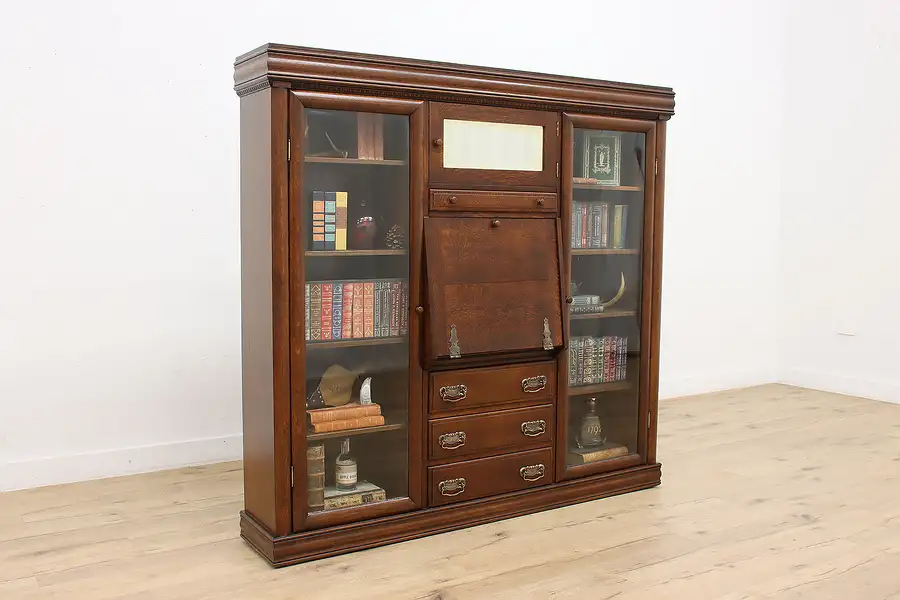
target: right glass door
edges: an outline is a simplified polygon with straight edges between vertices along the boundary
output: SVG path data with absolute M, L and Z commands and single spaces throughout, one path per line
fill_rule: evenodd
M 566 273 L 568 346 L 560 379 L 563 403 L 561 410 L 558 461 L 562 478 L 626 468 L 643 463 L 646 456 L 648 416 L 648 366 L 650 295 L 645 288 L 651 281 L 652 242 L 644 233 L 652 230 L 652 203 L 655 163 L 654 122 L 569 115 L 565 118 L 563 188 L 567 267 Z

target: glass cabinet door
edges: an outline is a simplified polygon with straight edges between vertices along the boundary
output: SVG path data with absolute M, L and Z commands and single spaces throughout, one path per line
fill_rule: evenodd
M 648 254 L 644 236 L 648 200 L 652 195 L 653 167 L 653 123 L 593 117 L 570 117 L 566 123 L 564 163 L 567 180 L 563 182 L 567 236 L 568 272 L 568 343 L 562 416 L 565 445 L 559 457 L 563 477 L 622 468 L 639 464 L 646 453 L 647 408 L 642 366 L 649 344 L 646 334 L 650 311 L 644 308 L 645 273 L 649 276 Z M 608 125 L 628 125 L 633 131 L 615 129 Z
M 378 106 L 366 106 L 361 110 L 335 109 L 324 99 L 312 108 L 308 100 L 302 109 L 303 137 L 300 193 L 292 199 L 292 210 L 298 211 L 303 248 L 304 352 L 302 373 L 305 383 L 304 405 L 294 407 L 305 412 L 305 508 L 309 522 L 346 522 L 410 507 L 412 458 L 420 453 L 410 448 L 411 430 L 410 392 L 419 380 L 411 361 L 410 284 L 410 157 L 411 115 L 376 112 Z

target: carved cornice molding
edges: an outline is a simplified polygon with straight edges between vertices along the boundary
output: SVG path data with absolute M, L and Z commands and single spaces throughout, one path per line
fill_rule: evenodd
M 235 90 L 240 97 L 274 85 L 303 90 L 472 104 L 501 105 L 518 108 L 560 111 L 566 110 L 633 118 L 668 119 L 674 112 L 674 92 L 667 88 L 453 64 L 269 44 L 238 58 L 235 64 Z

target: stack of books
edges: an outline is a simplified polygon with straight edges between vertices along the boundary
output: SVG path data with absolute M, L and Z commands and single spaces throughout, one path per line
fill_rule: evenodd
M 571 337 L 569 352 L 569 366 L 568 382 L 570 386 L 576 386 L 626 380 L 627 352 L 627 337 L 612 336 L 596 337 L 579 337 Z
M 311 282 L 306 284 L 306 320 L 305 335 L 307 341 L 316 341 L 365 338 L 397 337 L 406 335 L 408 331 L 409 304 L 408 281 L 399 279 Z
M 572 248 L 580 249 L 591 248 L 599 249 L 610 248 L 625 249 L 628 206 L 623 204 L 610 205 L 606 202 L 595 202 L 573 201 L 572 218 Z
M 309 422 L 309 431 L 313 433 L 323 433 L 352 430 L 384 425 L 385 421 L 380 405 L 374 403 L 362 405 L 358 403 L 351 403 L 341 406 L 307 410 Z
M 344 191 L 313 191 L 312 208 L 312 250 L 347 250 L 348 192 Z

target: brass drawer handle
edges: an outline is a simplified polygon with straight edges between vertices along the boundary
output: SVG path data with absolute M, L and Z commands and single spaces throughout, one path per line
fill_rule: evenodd
M 536 465 L 524 466 L 520 468 L 519 472 L 522 479 L 529 482 L 536 481 L 544 477 L 545 471 L 545 466 L 541 463 Z
M 456 479 L 445 480 L 438 483 L 438 488 L 441 495 L 450 497 L 459 495 L 465 491 L 466 483 L 466 478 L 454 478 Z
M 521 424 L 521 430 L 524 435 L 531 437 L 540 436 L 546 432 L 546 420 L 535 420 L 533 421 L 526 421 Z
M 445 433 L 440 435 L 438 439 L 440 447 L 447 450 L 452 450 L 457 449 L 465 445 L 466 441 L 466 433 L 462 431 L 457 432 Z
M 456 384 L 458 385 L 446 386 L 442 386 L 439 390 L 439 394 L 441 399 L 447 402 L 457 402 L 466 398 L 467 394 L 467 386 L 463 384 Z
M 527 393 L 535 393 L 545 389 L 547 382 L 547 377 L 543 375 L 524 378 L 521 383 L 523 391 Z

